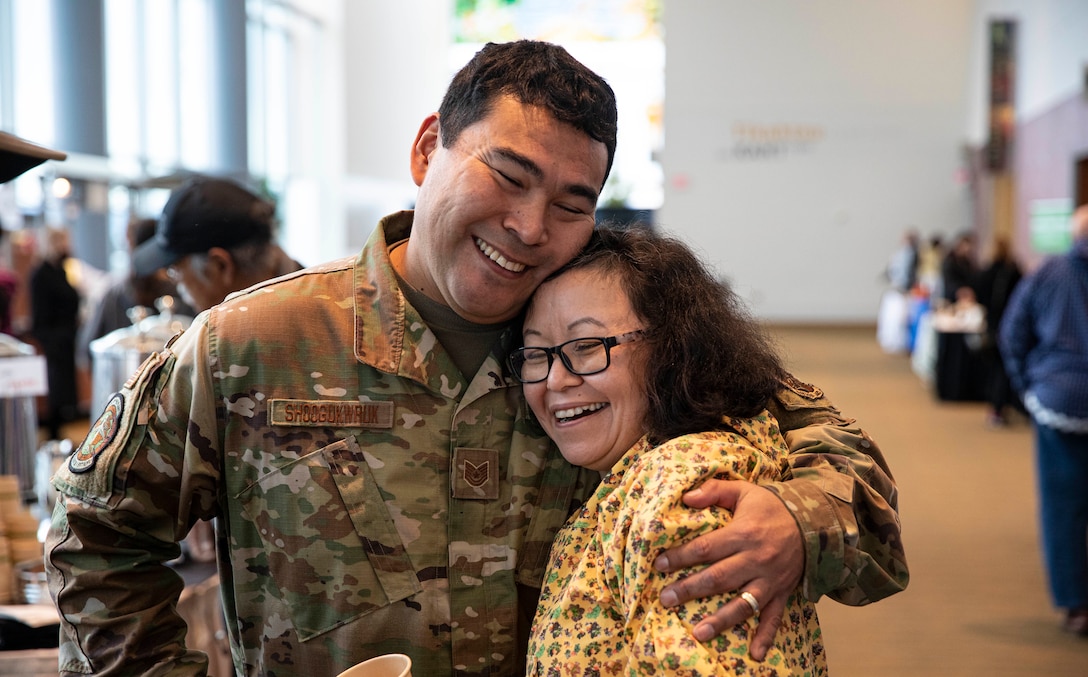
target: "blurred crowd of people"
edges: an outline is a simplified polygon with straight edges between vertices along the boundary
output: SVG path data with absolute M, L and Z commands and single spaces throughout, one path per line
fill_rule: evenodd
M 226 179 L 195 177 L 173 191 L 161 218 L 134 218 L 126 230 L 130 261 L 127 272 L 114 276 L 90 265 L 74 253 L 69 231 L 61 227 L 32 228 L 8 232 L 0 228 L 0 331 L 33 346 L 45 358 L 48 392 L 39 405 L 39 421 L 47 440 L 61 439 L 66 424 L 98 414 L 89 410 L 92 342 L 115 331 L 132 327 L 140 318 L 159 313 L 164 296 L 173 315 L 188 317 L 223 300 L 229 293 L 303 267 L 275 243 L 274 204 L 238 183 Z
M 984 264 L 979 262 L 976 239 L 971 233 L 960 234 L 944 252 L 936 237 L 923 249 L 915 232 L 909 230 L 890 258 L 886 271 L 888 285 L 878 324 L 878 339 L 888 353 L 910 352 L 917 372 L 933 381 L 938 399 L 969 399 L 987 402 L 987 424 L 996 427 L 1007 425 L 1014 410 L 1030 421 L 1034 434 L 1042 550 L 1053 605 L 1065 611 L 1064 630 L 1088 637 L 1088 376 L 1088 204 L 1075 209 L 1070 220 L 1070 250 L 1047 258 L 1033 271 L 1025 271 L 1017 261 L 1006 238 L 996 236 Z
M 84 317 L 93 306 L 108 275 L 74 256 L 69 232 L 65 227 L 47 227 L 3 232 L 0 242 L 0 332 L 32 345 L 45 359 L 48 391 L 39 408 L 39 419 L 49 439 L 59 439 L 61 428 L 66 424 L 86 415 L 81 406 L 79 369 L 77 365 L 77 334 Z
M 889 287 L 883 298 L 878 319 L 878 339 L 885 352 L 911 354 L 914 370 L 928 382 L 932 382 L 940 399 L 985 400 L 989 405 L 986 422 L 996 427 L 1007 424 L 1010 411 L 1022 407 L 1009 384 L 997 347 L 996 334 L 1009 299 L 1024 273 L 1013 255 L 1009 240 L 1002 235 L 993 238 L 988 256 L 981 263 L 975 235 L 968 232 L 959 234 L 948 244 L 937 234 L 924 243 L 916 230 L 908 229 L 890 259 L 885 272 Z

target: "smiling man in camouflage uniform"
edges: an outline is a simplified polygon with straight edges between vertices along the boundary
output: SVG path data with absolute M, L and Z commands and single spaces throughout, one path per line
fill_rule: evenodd
M 487 46 L 455 77 L 438 113 L 425 118 L 412 147 L 411 172 L 420 189 L 415 210 L 385 217 L 360 254 L 259 285 L 209 310 L 130 378 L 54 481 L 61 494 L 46 548 L 51 590 L 62 613 L 61 673 L 204 675 L 206 658 L 184 648 L 185 626 L 174 610 L 182 582 L 165 564 L 178 554 L 178 544 L 196 521 L 216 518 L 220 579 L 236 670 L 245 675 L 333 675 L 377 653 L 409 653 L 415 675 L 517 675 L 523 668 L 526 635 L 553 535 L 599 477 L 568 466 L 529 415 L 518 384 L 503 367 L 522 307 L 538 284 L 585 245 L 594 226 L 594 208 L 616 150 L 615 100 L 607 84 L 560 48 L 535 41 Z M 852 604 L 879 599 L 906 585 L 894 484 L 867 437 L 811 389 L 783 388 L 783 427 L 820 424 L 791 432 L 797 478 L 770 489 L 744 487 L 728 552 L 713 555 L 729 574 L 771 601 L 802 576 L 815 599 L 828 592 Z M 774 530 L 736 546 L 736 534 L 754 534 L 753 523 Z M 719 623 L 744 611 L 724 609 Z

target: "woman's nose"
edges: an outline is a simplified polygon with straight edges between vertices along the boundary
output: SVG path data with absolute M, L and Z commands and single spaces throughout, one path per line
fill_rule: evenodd
M 559 357 L 556 355 L 549 366 L 547 381 L 548 388 L 552 390 L 560 390 L 567 387 L 581 383 L 582 377 L 570 371 Z

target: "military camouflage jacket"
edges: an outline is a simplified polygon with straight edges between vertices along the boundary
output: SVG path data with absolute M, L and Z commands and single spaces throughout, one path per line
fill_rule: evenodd
M 243 674 L 331 676 L 376 653 L 398 651 L 412 655 L 415 674 L 516 674 L 516 578 L 538 585 L 552 537 L 567 516 L 581 472 L 565 464 L 537 427 L 529 425 L 519 383 L 506 378 L 500 359 L 512 338 L 511 331 L 468 383 L 397 288 L 380 228 L 358 259 L 334 262 L 243 293 L 202 315 L 183 336 L 143 366 L 108 407 L 108 414 L 56 479 L 56 486 L 71 499 L 49 542 L 54 591 L 66 616 L 61 668 L 72 672 L 137 674 L 160 662 L 179 661 L 172 674 L 196 674 L 204 668 L 181 648 L 184 627 L 171 608 L 179 589 L 176 576 L 163 566 L 195 520 L 217 517 L 221 583 L 237 670 Z M 410 214 L 386 222 L 392 242 L 407 236 Z
M 182 582 L 165 563 L 178 556 L 179 542 L 197 520 L 215 518 L 223 601 L 238 674 L 330 676 L 376 653 L 399 651 L 412 655 L 415 675 L 516 675 L 520 654 L 516 583 L 539 587 L 552 537 L 600 477 L 568 466 L 532 422 L 518 385 L 504 373 L 501 360 L 514 336 L 508 332 L 468 383 L 398 289 L 385 244 L 408 237 L 411 213 L 386 217 L 358 257 L 325 264 L 248 290 L 201 315 L 188 331 L 142 365 L 113 399 L 53 483 L 61 494 L 46 548 L 50 587 L 62 614 L 61 673 L 201 675 L 207 669 L 204 655 L 184 650 L 184 624 L 174 610 Z M 878 599 L 905 585 L 893 483 L 866 437 L 813 393 L 798 387 L 783 392 L 782 416 L 787 422 L 831 424 L 793 433 L 800 473 L 819 481 L 772 485 L 805 526 L 807 587 L 814 596 L 833 590 L 852 604 Z

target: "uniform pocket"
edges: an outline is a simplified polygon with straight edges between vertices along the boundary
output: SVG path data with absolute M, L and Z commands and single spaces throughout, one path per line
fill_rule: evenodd
M 421 586 L 379 490 L 355 438 L 351 437 L 310 453 L 264 476 L 238 496 L 243 510 L 259 532 L 268 558 L 269 573 L 290 613 L 300 639 L 306 640 L 421 591 Z

